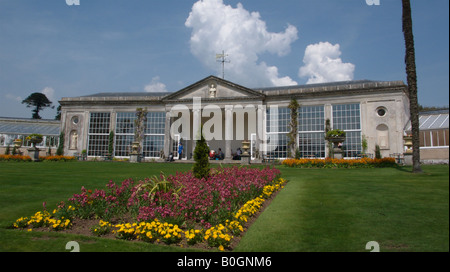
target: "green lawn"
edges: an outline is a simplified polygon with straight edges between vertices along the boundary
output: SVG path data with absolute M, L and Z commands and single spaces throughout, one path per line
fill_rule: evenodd
M 424 166 L 424 174 L 411 174 L 408 168 L 366 169 L 298 169 L 279 166 L 285 178 L 291 180 L 288 184 L 248 231 L 235 251 L 365 251 L 366 242 L 378 241 L 381 251 L 449 251 L 449 166 Z M 6 229 L 13 221 L 22 216 L 30 216 L 42 208 L 42 202 L 46 201 L 48 207 L 54 207 L 60 200 L 66 200 L 74 193 L 79 193 L 81 186 L 88 188 L 101 188 L 111 179 L 117 183 L 127 178 L 140 179 L 157 174 L 162 171 L 166 174 L 173 174 L 191 169 L 191 164 L 136 164 L 112 162 L 85 162 L 49 163 L 0 163 L 0 251 L 65 251 L 65 246 L 68 241 L 79 241 L 82 251 L 177 251 L 184 250 L 176 247 L 160 246 L 138 242 L 131 242 L 79 236 L 53 232 L 49 233 L 28 232 Z

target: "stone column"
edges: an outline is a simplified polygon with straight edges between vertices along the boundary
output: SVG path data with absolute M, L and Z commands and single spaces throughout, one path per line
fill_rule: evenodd
M 257 112 L 257 119 L 256 148 L 258 151 L 258 156 L 254 156 L 257 158 L 255 158 L 256 162 L 260 162 L 262 161 L 263 153 L 265 150 L 263 147 L 263 143 L 265 143 L 265 132 L 266 128 L 265 113 L 265 106 L 263 105 L 258 105 Z
M 170 110 L 166 108 L 165 130 L 164 143 L 164 159 L 168 157 L 170 154 L 171 138 L 170 134 L 170 130 L 171 122 L 170 123 L 171 115 Z
M 202 129 L 201 122 L 201 108 L 194 107 L 193 110 L 193 123 L 192 134 L 193 138 L 192 145 L 192 154 L 194 154 L 195 149 L 197 141 L 198 140 L 202 139 L 201 138 L 200 130 Z
M 233 106 L 231 105 L 226 105 L 225 108 L 225 158 L 228 159 L 232 159 L 231 152 L 232 154 L 231 146 L 231 142 L 233 139 Z

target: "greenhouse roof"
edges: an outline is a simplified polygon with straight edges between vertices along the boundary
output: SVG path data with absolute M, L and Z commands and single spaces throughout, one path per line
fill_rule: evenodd
M 420 130 L 427 130 L 444 129 L 448 129 L 449 127 L 449 110 L 442 110 L 440 111 L 426 112 L 420 113 L 419 118 L 420 126 Z M 407 131 L 411 131 L 411 124 L 409 121 L 408 123 L 405 130 Z
M 60 134 L 60 120 L 41 120 L 20 118 L 16 118 L 0 117 L 0 134 L 22 134 L 26 135 L 33 134 L 39 134 L 51 136 L 56 136 Z

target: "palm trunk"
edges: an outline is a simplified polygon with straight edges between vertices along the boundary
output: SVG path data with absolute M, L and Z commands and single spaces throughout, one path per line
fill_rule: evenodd
M 418 173 L 422 172 L 420 161 L 420 151 L 419 128 L 419 113 L 417 89 L 417 81 L 415 59 L 415 54 L 414 39 L 412 27 L 412 21 L 410 0 L 402 0 L 403 12 L 403 31 L 404 35 L 406 52 L 405 57 L 408 91 L 410 103 L 410 118 L 412 127 L 413 145 L 413 173 Z

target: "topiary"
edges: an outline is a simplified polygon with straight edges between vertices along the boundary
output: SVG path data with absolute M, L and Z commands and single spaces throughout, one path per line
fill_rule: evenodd
M 197 140 L 196 145 L 194 152 L 194 157 L 195 163 L 193 167 L 193 173 L 195 177 L 200 179 L 203 178 L 208 178 L 210 173 L 209 152 L 209 148 L 204 138 L 202 132 L 200 140 Z

